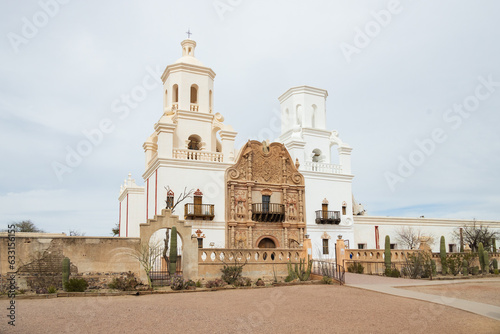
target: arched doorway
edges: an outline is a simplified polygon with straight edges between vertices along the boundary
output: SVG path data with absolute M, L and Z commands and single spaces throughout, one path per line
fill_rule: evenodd
M 259 248 L 276 248 L 276 244 L 275 243 L 272 239 L 268 238 L 264 238 L 259 242 L 258 247 Z
M 182 275 L 182 259 L 183 243 L 181 235 L 179 233 L 175 236 L 171 233 L 171 228 L 160 228 L 152 234 L 149 240 L 150 250 L 151 254 L 149 255 L 152 261 L 151 265 L 152 265 L 150 276 L 153 285 L 162 286 L 169 284 L 170 280 L 169 270 L 167 262 L 165 258 L 170 256 L 170 251 L 169 249 L 172 238 L 176 236 L 177 242 L 176 274 Z M 168 240 L 168 246 L 164 244 Z M 167 248 L 167 252 L 163 251 Z

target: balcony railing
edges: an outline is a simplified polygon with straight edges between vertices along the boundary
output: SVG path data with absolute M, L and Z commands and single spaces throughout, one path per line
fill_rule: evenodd
M 280 222 L 284 221 L 285 215 L 285 209 L 283 204 L 273 203 L 252 203 L 252 220 L 262 222 Z
M 214 218 L 214 205 L 212 204 L 199 204 L 187 203 L 189 204 L 185 204 L 185 219 L 192 219 L 213 220 Z
M 341 221 L 340 211 L 327 211 L 319 210 L 317 211 L 316 212 L 316 224 L 339 224 Z
M 191 103 L 190 106 L 190 110 L 193 111 L 198 111 L 199 107 L 198 104 L 195 104 Z
M 182 149 L 173 149 L 173 156 L 175 159 L 192 160 L 206 161 L 219 162 L 223 162 L 223 154 L 219 152 L 212 152 L 196 150 Z
M 342 166 L 340 165 L 325 163 L 306 161 L 305 164 L 305 170 L 308 171 L 320 172 L 338 174 L 342 174 Z

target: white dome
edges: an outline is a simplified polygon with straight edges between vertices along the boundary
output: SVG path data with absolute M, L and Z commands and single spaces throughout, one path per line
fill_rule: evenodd
M 182 63 L 194 65 L 200 66 L 204 66 L 202 62 L 196 58 L 192 56 L 184 56 L 180 58 L 174 63 Z

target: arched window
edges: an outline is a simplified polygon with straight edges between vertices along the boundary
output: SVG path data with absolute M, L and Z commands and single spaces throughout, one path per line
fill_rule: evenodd
M 302 119 L 303 117 L 302 107 L 299 103 L 296 108 L 296 120 L 298 125 L 301 126 L 302 126 Z
M 191 135 L 188 139 L 189 141 L 188 145 L 188 149 L 193 150 L 199 150 L 200 148 L 201 139 L 199 136 L 195 135 Z
M 165 90 L 164 99 L 164 105 L 165 111 L 168 105 L 168 90 Z
M 213 101 L 212 92 L 210 89 L 209 94 L 209 107 L 210 113 L 212 112 L 213 108 Z
M 315 162 L 321 162 L 321 152 L 322 154 L 321 150 L 317 149 L 314 149 L 312 153 L 313 153 L 312 156 L 312 161 Z
M 199 103 L 198 102 L 197 97 L 198 90 L 198 86 L 197 85 L 193 85 L 191 86 L 190 99 L 190 103 L 195 104 Z
M 176 83 L 173 87 L 172 91 L 173 93 L 172 101 L 173 103 L 177 103 L 178 101 L 178 86 Z
M 312 127 L 315 128 L 318 126 L 317 121 L 318 123 L 317 114 L 317 107 L 314 103 L 312 106 L 311 124 Z

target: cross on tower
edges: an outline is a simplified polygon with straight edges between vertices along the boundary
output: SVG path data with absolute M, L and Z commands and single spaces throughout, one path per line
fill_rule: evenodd
M 193 34 L 191 33 L 189 27 L 188 30 L 186 33 L 188 35 L 188 39 L 191 37 L 189 36 Z

